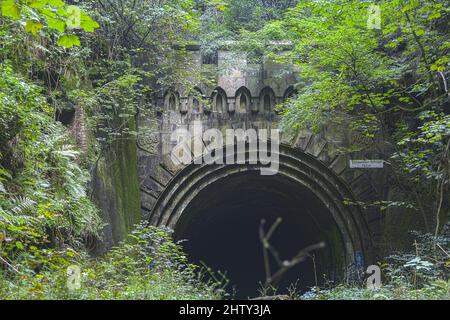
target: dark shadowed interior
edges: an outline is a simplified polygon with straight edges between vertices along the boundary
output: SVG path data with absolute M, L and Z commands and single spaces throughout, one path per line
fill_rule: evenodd
M 309 258 L 292 269 L 285 275 L 279 285 L 279 294 L 285 294 L 289 285 L 297 283 L 297 289 L 302 291 L 317 284 L 323 283 L 325 277 L 330 280 L 335 277 L 340 269 L 344 253 L 341 236 L 331 214 L 319 199 L 309 190 L 296 181 L 280 175 L 274 176 L 261 176 L 259 171 L 252 171 L 232 175 L 213 183 L 199 193 L 190 203 L 184 211 L 175 231 L 178 240 L 187 240 L 184 244 L 191 261 L 197 263 L 202 262 L 214 270 L 220 270 L 226 273 L 230 283 L 227 289 L 229 293 L 234 293 L 236 298 L 256 297 L 261 282 L 265 279 L 263 251 L 259 236 L 259 229 L 262 218 L 266 220 L 266 230 L 280 217 L 283 220 L 270 241 L 282 260 L 291 260 L 302 248 L 325 240 L 327 248 L 314 252 L 314 260 Z M 273 259 L 271 269 L 275 272 L 278 268 Z

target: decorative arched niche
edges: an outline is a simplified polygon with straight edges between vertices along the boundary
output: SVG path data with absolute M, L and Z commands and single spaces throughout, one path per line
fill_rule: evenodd
M 189 96 L 189 108 L 193 114 L 199 114 L 203 112 L 204 110 L 204 104 L 202 100 L 204 97 L 203 93 L 202 93 L 201 89 L 200 89 L 196 87 Z
M 170 90 L 166 92 L 164 100 L 164 104 L 165 110 L 174 111 L 180 110 L 180 98 L 178 92 L 171 90 Z
M 271 113 L 276 104 L 276 100 L 274 92 L 270 87 L 266 87 L 261 91 L 260 98 L 260 110 L 265 113 Z
M 212 110 L 215 112 L 222 113 L 227 111 L 228 109 L 228 105 L 227 96 L 225 92 L 222 88 L 218 87 L 213 91 L 211 99 L 212 101 Z
M 285 101 L 292 98 L 293 97 L 298 93 L 296 89 L 292 86 L 289 86 L 286 90 L 283 96 L 283 101 Z
M 236 93 L 235 100 L 235 110 L 239 113 L 247 113 L 251 108 L 252 103 L 251 94 L 249 90 L 245 87 L 241 87 Z

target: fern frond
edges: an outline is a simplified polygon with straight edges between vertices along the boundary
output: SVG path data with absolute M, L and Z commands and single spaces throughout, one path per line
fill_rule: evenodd
M 0 226 L 4 225 L 17 226 L 25 225 L 37 222 L 37 219 L 34 217 L 26 215 L 21 215 L 13 214 L 10 212 L 5 211 L 0 208 Z
M 15 204 L 15 208 L 14 206 L 11 211 L 19 215 L 22 215 L 30 212 L 32 208 L 36 205 L 36 202 L 26 197 L 22 197 L 18 196 L 13 198 L 13 203 Z
M 57 155 L 65 158 L 72 159 L 76 159 L 79 154 L 79 152 L 74 150 L 58 150 L 51 152 L 55 155 Z

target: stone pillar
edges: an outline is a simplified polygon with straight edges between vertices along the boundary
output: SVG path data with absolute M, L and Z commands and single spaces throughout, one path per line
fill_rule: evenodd
M 181 114 L 185 114 L 188 113 L 188 99 L 184 98 L 182 98 L 180 102 L 180 112 Z
M 251 108 L 250 108 L 252 113 L 258 113 L 259 111 L 259 103 L 258 99 L 253 99 L 253 101 L 251 103 Z
M 228 103 L 228 112 L 231 113 L 235 113 L 236 109 L 236 102 L 234 99 Z

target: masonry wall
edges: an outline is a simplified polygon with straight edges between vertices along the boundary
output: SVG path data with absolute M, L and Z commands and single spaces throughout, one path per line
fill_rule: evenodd
M 193 129 L 194 123 L 201 123 L 204 130 L 211 128 L 220 129 L 224 134 L 226 129 L 271 129 L 278 128 L 280 119 L 274 107 L 295 93 L 294 85 L 298 82 L 300 74 L 289 66 L 273 63 L 249 64 L 244 55 L 224 50 L 218 52 L 216 65 L 203 65 L 200 51 L 193 50 L 190 56 L 199 69 L 208 69 L 215 74 L 215 83 L 210 86 L 194 83 L 196 90 L 194 94 L 177 85 L 167 88 L 162 88 L 155 97 L 153 104 L 138 116 L 139 137 L 138 142 L 138 167 L 141 196 L 141 208 L 144 219 L 148 219 L 158 198 L 168 184 L 184 166 L 174 164 L 169 155 L 176 143 L 170 139 L 172 134 L 178 128 Z M 369 159 L 383 156 L 383 146 L 376 141 L 360 141 L 364 146 L 365 142 L 369 147 L 349 155 L 340 155 L 340 148 L 353 144 L 358 138 L 347 132 L 343 132 L 330 127 L 316 134 L 304 130 L 293 136 L 284 133 L 281 138 L 282 142 L 312 155 L 332 169 L 344 181 L 350 186 L 358 200 L 370 202 L 378 200 L 386 195 L 385 171 L 369 171 L 348 168 L 348 159 Z M 375 245 L 382 244 L 383 217 L 378 210 L 372 208 L 364 212 L 365 218 L 369 224 Z

